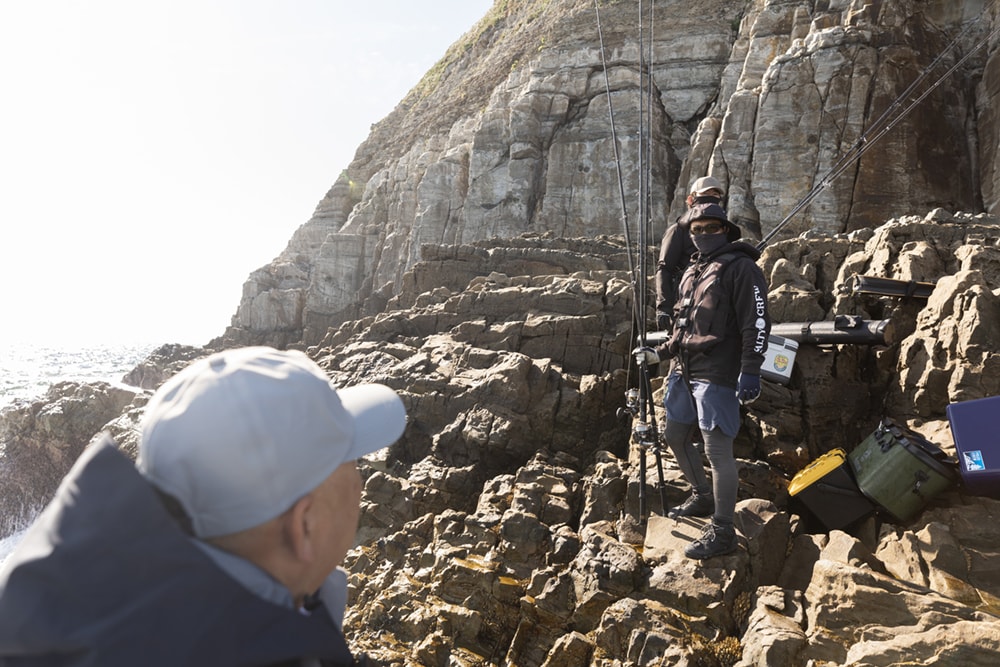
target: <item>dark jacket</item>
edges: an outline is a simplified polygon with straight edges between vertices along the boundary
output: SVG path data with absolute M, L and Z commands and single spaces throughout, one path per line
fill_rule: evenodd
M 755 247 L 743 242 L 730 242 L 708 257 L 696 255 L 681 279 L 671 339 L 658 350 L 661 356 L 677 356 L 687 377 L 736 388 L 739 373 L 759 375 L 767 345 L 771 324 L 767 306 L 767 283 L 756 261 L 761 254 Z
M 354 661 L 342 635 L 324 608 L 307 615 L 262 600 L 224 573 L 182 531 L 165 510 L 154 490 L 108 437 L 85 451 L 58 489 L 55 497 L 22 539 L 0 571 L 0 666 L 36 665 L 112 667 L 122 665 L 164 666 L 297 664 L 304 657 L 319 657 L 324 665 L 351 665 Z
M 692 205 L 674 224 L 668 226 L 662 238 L 655 277 L 656 297 L 656 312 L 661 313 L 672 313 L 675 304 L 678 282 L 696 250 L 689 233 L 689 229 L 692 214 L 698 204 L 710 203 L 721 204 L 721 198 L 713 196 L 694 197 Z M 738 231 L 735 223 L 732 227 Z

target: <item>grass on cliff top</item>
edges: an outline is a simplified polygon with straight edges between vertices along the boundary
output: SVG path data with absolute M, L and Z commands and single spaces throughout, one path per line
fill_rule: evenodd
M 428 96 L 436 90 L 444 75 L 452 65 L 461 59 L 488 34 L 494 34 L 514 17 L 521 16 L 523 24 L 530 23 L 537 18 L 552 4 L 552 0 L 497 0 L 484 17 L 479 21 L 446 51 L 445 55 L 431 68 L 404 98 L 403 103 L 413 103 Z

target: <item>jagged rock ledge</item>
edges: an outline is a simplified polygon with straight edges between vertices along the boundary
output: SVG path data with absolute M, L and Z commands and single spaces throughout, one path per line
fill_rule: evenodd
M 886 413 L 948 448 L 946 403 L 998 393 L 1000 294 L 991 289 L 1000 273 L 996 219 L 937 211 L 925 217 L 896 218 L 876 229 L 837 235 L 808 234 L 769 246 L 760 263 L 772 280 L 771 308 L 784 319 L 830 319 L 838 313 L 892 319 L 897 340 L 886 346 L 801 346 L 789 385 L 770 384 L 746 414 L 738 448 L 741 484 L 738 520 L 742 547 L 731 556 L 700 563 L 684 559 L 680 550 L 699 526 L 661 518 L 653 454 L 629 442 L 630 425 L 615 416 L 631 378 L 623 365 L 635 336 L 630 326 L 632 286 L 624 245 L 618 238 L 561 239 L 545 234 L 459 245 L 429 245 L 381 312 L 333 328 L 310 353 L 337 383 L 381 381 L 399 390 L 411 420 L 401 441 L 366 465 L 360 545 L 350 554 L 351 602 L 346 624 L 353 643 L 385 665 L 508 664 L 529 665 L 778 664 L 890 665 L 906 660 L 987 666 L 1000 650 L 1000 577 L 996 571 L 1000 502 L 949 489 L 907 526 L 869 521 L 845 531 L 817 531 L 788 499 L 786 482 L 804 464 L 833 447 L 853 448 Z M 100 385 L 54 387 L 45 401 L 18 405 L 2 413 L 4 499 L 34 483 L 29 469 L 18 468 L 27 452 L 44 453 L 46 465 L 66 465 L 95 431 L 107 427 L 129 449 L 148 390 L 119 395 Z M 844 294 L 837 288 L 857 273 L 937 283 L 931 298 L 920 302 Z M 151 386 L 203 351 L 164 348 L 138 371 Z M 669 456 L 664 456 L 664 493 L 672 504 L 687 493 Z M 90 412 L 87 421 L 53 419 L 77 403 Z M 640 518 L 637 499 L 642 485 L 653 513 Z M 648 456 L 649 478 L 638 480 L 639 456 Z

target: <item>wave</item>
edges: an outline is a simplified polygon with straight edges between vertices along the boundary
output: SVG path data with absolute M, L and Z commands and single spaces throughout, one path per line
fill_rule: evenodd
M 150 353 L 156 346 L 148 344 L 103 344 L 78 347 L 21 343 L 2 343 L 0 347 L 0 409 L 18 400 L 31 400 L 43 395 L 51 385 L 63 381 L 95 382 L 103 381 L 115 384 L 124 384 L 122 378 Z

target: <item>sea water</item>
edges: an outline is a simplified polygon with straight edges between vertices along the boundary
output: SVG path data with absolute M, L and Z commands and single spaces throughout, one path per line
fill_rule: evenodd
M 85 382 L 103 381 L 122 386 L 124 376 L 149 354 L 156 346 L 149 344 L 109 344 L 85 346 L 36 345 L 27 343 L 0 343 L 0 410 L 11 407 L 14 402 L 31 400 L 42 396 L 52 384 L 66 380 Z M 4 562 L 23 535 L 25 528 L 0 540 L 0 566 Z
M 152 351 L 155 346 L 148 344 L 112 344 L 81 347 L 49 345 L 36 345 L 28 343 L 0 343 L 0 410 L 17 400 L 31 400 L 44 394 L 51 385 L 64 380 L 87 382 L 103 381 L 115 384 L 122 384 L 124 376 Z

